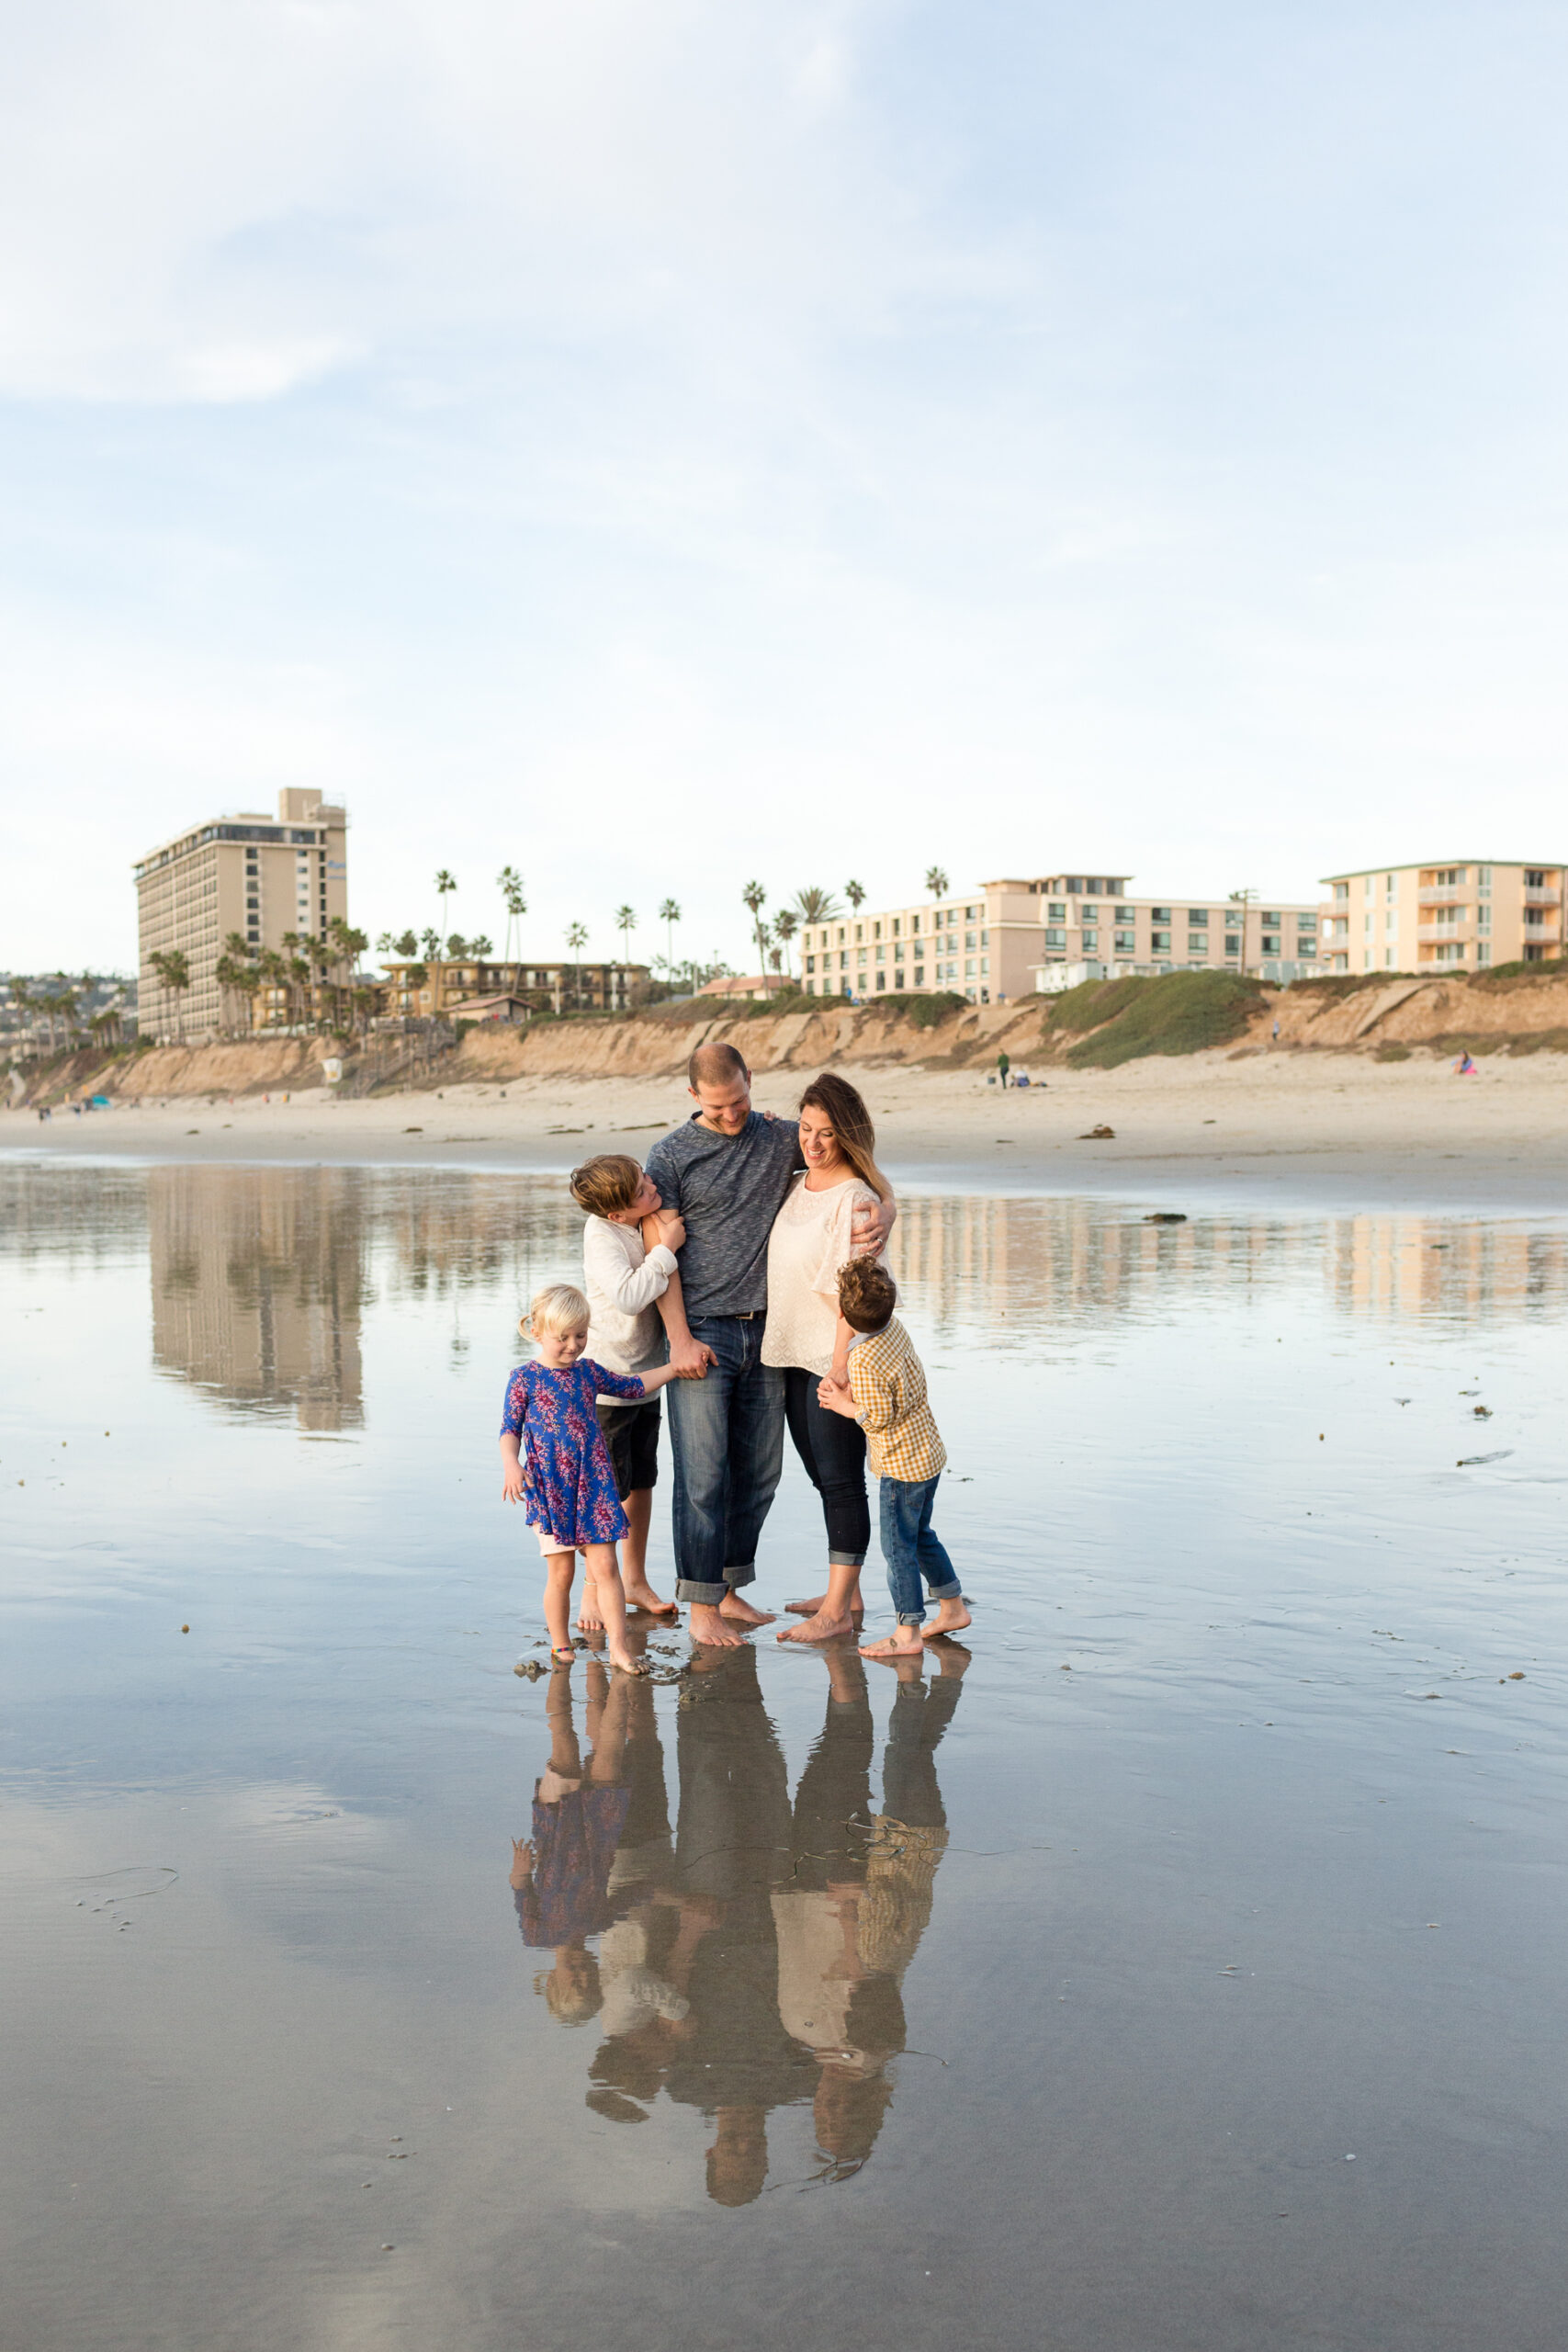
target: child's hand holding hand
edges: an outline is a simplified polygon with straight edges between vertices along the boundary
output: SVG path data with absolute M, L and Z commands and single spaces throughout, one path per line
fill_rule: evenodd
M 524 1499 L 525 1483 L 521 1462 L 513 1461 L 506 1466 L 503 1477 L 503 1499 L 510 1503 L 515 1503 Z
M 845 1418 L 858 1419 L 858 1408 L 847 1385 L 840 1388 L 830 1377 L 824 1377 L 818 1385 L 818 1401 L 822 1408 L 835 1412 Z
M 676 1211 L 654 1211 L 642 1222 L 642 1235 L 645 1250 L 649 1250 L 660 1245 L 677 1252 L 683 1246 L 686 1238 L 686 1229 L 683 1218 Z

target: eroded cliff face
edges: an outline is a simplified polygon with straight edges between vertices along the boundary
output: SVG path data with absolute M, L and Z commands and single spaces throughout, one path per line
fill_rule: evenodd
M 1089 1033 L 1053 1033 L 1043 1000 L 1027 999 L 1013 1004 L 967 1008 L 926 1029 L 888 1010 L 825 1003 L 821 1009 L 749 1017 L 721 1013 L 707 1021 L 647 1015 L 468 1030 L 455 1051 L 437 1059 L 429 1083 L 443 1086 L 525 1079 L 675 1076 L 700 1041 L 728 1039 L 758 1072 L 844 1065 L 984 1069 L 1003 1050 L 1021 1068 L 1048 1068 Z M 1391 1046 L 1443 1049 L 1466 1042 L 1478 1052 L 1541 1040 L 1568 1051 L 1568 973 L 1511 979 L 1395 978 L 1350 989 L 1311 986 L 1266 991 L 1231 1055 L 1282 1049 L 1319 1049 L 1371 1053 Z M 127 1101 L 209 1098 L 312 1090 L 322 1085 L 321 1062 L 341 1049 L 330 1039 L 313 1037 L 160 1049 L 114 1059 L 85 1050 L 29 1078 L 15 1100 L 50 1103 L 98 1092 Z M 372 1075 L 353 1053 L 344 1053 L 345 1075 L 358 1091 Z M 399 1086 L 421 1079 L 405 1070 Z

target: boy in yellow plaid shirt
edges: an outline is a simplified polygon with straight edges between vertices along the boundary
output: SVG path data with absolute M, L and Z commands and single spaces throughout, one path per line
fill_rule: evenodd
M 972 1621 L 949 1555 L 931 1524 L 935 1493 L 947 1454 L 927 1400 L 926 1374 L 906 1329 L 896 1318 L 897 1287 L 886 1268 L 870 1257 L 852 1258 L 839 1272 L 840 1332 L 834 1369 L 847 1368 L 848 1391 L 831 1374 L 821 1383 L 818 1400 L 825 1408 L 859 1420 L 866 1434 L 869 1467 L 880 1481 L 880 1536 L 898 1628 L 892 1637 L 862 1648 L 868 1658 L 891 1659 L 921 1654 L 923 1641 L 965 1628 Z M 922 1577 L 939 1608 L 937 1617 L 927 1626 Z

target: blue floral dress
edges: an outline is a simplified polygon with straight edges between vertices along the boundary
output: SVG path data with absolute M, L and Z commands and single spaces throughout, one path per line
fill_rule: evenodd
M 611 1460 L 594 1407 L 600 1395 L 636 1401 L 646 1394 L 641 1378 L 615 1372 L 585 1357 L 570 1368 L 553 1369 L 533 1360 L 514 1369 L 508 1382 L 502 1430 L 525 1440 L 525 1487 L 527 1523 L 560 1540 L 563 1548 L 616 1542 L 627 1532 L 628 1522 L 619 1501 Z

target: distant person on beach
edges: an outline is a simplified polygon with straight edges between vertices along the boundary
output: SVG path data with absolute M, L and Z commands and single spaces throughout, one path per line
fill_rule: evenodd
M 880 1481 L 880 1535 L 897 1624 L 896 1635 L 863 1648 L 863 1655 L 884 1661 L 919 1654 L 923 1640 L 959 1631 L 972 1623 L 956 1573 L 931 1522 L 936 1491 L 947 1456 L 928 1402 L 925 1371 L 906 1330 L 894 1316 L 897 1290 L 886 1267 L 869 1259 L 856 1258 L 843 1268 L 839 1282 L 840 1315 L 848 1329 L 849 1393 L 824 1379 L 818 1396 L 826 1409 L 859 1419 L 867 1435 L 870 1466 Z M 927 1628 L 922 1577 L 938 1605 L 937 1619 Z
M 997 1065 L 1000 1086 L 1008 1088 L 1010 1065 L 1010 1057 L 1005 1049 L 998 1052 Z
M 655 1145 L 647 1162 L 649 1177 L 687 1230 L 678 1256 L 682 1286 L 667 1290 L 657 1304 L 667 1332 L 671 1373 L 683 1376 L 670 1396 L 674 1482 L 672 1520 L 680 1599 L 691 1605 L 690 1630 L 695 1642 L 730 1647 L 772 1618 L 741 1597 L 741 1589 L 754 1580 L 756 1546 L 781 1474 L 785 1418 L 784 1373 L 761 1359 L 767 1316 L 767 1252 L 773 1223 L 802 1162 L 796 1125 L 766 1118 L 750 1107 L 750 1072 L 733 1046 L 712 1041 L 696 1048 L 688 1064 L 689 1091 L 697 1107 L 684 1124 Z M 882 1247 L 897 1213 L 890 1198 L 856 1221 L 856 1238 L 870 1247 Z M 711 1365 L 706 1380 L 690 1377 Z
M 797 1454 L 821 1501 L 828 1545 L 828 1589 L 813 1600 L 788 1604 L 806 1623 L 779 1634 L 779 1641 L 816 1642 L 848 1634 L 863 1611 L 859 1577 L 870 1545 L 870 1515 L 865 1485 L 865 1437 L 858 1423 L 824 1410 L 817 1393 L 825 1376 L 845 1386 L 848 1374 L 835 1354 L 840 1332 L 838 1282 L 840 1270 L 857 1252 L 855 1219 L 864 1224 L 892 1191 L 874 1161 L 874 1127 L 862 1095 L 846 1080 L 825 1072 L 800 1096 L 798 1136 L 806 1172 L 795 1176 L 772 1228 L 767 1261 L 768 1313 L 761 1361 L 784 1372 L 787 1426 Z
M 616 1545 L 628 1531 L 607 1445 L 595 1411 L 599 1396 L 637 1401 L 678 1376 L 672 1366 L 657 1367 L 644 1376 L 620 1374 L 585 1356 L 591 1311 L 586 1297 L 571 1285 L 557 1284 L 539 1292 L 519 1329 L 537 1348 L 536 1358 L 514 1369 L 508 1382 L 501 1435 L 504 1500 L 526 1503 L 526 1520 L 536 1530 L 546 1567 L 545 1613 L 553 1659 L 570 1665 L 575 1655 L 570 1629 L 570 1606 L 578 1550 L 584 1552 L 588 1574 L 593 1577 L 612 1663 L 626 1674 L 645 1674 L 647 1666 L 629 1649 Z
M 573 1199 L 588 1214 L 583 1235 L 585 1289 L 591 1310 L 587 1353 L 619 1374 L 642 1375 L 658 1367 L 664 1353 L 663 1332 L 655 1303 L 680 1278 L 675 1252 L 686 1236 L 679 1216 L 660 1216 L 662 1196 L 633 1157 L 606 1153 L 583 1163 L 570 1178 Z M 621 1556 L 621 1577 L 626 1605 L 660 1615 L 673 1615 L 676 1604 L 662 1600 L 649 1583 L 646 1562 L 658 1459 L 661 1408 L 657 1400 L 626 1405 L 601 1396 L 596 1408 L 628 1527 Z M 592 1632 L 603 1623 L 593 1605 L 593 1585 L 585 1577 L 584 1608 L 578 1623 Z

